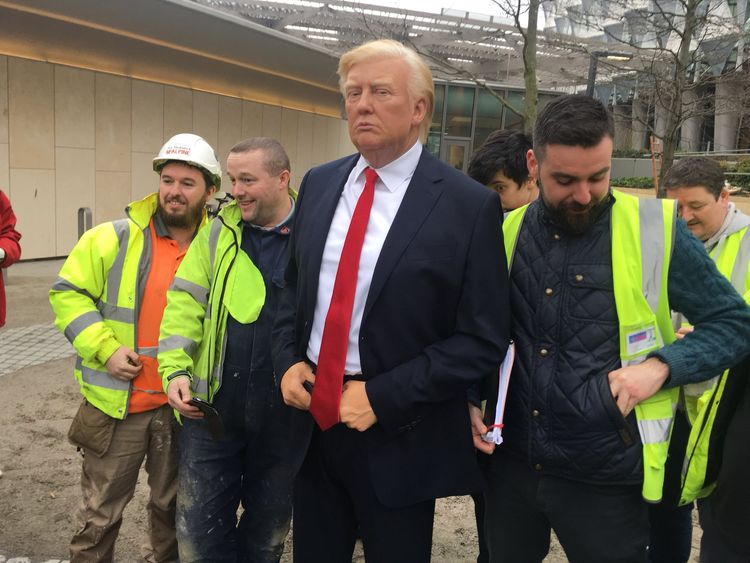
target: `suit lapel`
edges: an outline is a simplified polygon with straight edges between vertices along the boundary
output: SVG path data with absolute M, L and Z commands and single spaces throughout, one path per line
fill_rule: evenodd
M 310 234 L 309 241 L 304 241 L 303 244 L 309 244 L 309 250 L 310 262 L 307 270 L 310 274 L 306 295 L 306 301 L 311 317 L 314 310 L 317 297 L 318 285 L 323 252 L 334 214 L 347 179 L 355 165 L 360 155 L 356 154 L 341 163 L 330 176 L 322 175 L 321 181 L 325 181 L 329 185 L 320 187 L 313 192 L 317 198 L 315 205 L 311 206 L 314 210 L 313 227 Z
M 363 314 L 364 321 L 392 271 L 403 253 L 423 224 L 441 195 L 445 185 L 436 165 L 437 161 L 424 148 L 419 162 L 388 233 L 375 267 Z

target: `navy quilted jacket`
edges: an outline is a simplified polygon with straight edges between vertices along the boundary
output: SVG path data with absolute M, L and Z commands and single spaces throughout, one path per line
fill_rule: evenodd
M 538 471 L 576 480 L 597 483 L 639 483 L 642 478 L 641 445 L 634 416 L 623 419 L 609 390 L 607 373 L 620 367 L 617 319 L 611 269 L 611 212 L 613 197 L 594 225 L 582 236 L 568 235 L 548 218 L 540 199 L 529 207 L 517 241 L 511 272 L 512 333 L 518 349 L 506 407 L 503 448 L 529 462 Z M 655 354 L 670 365 L 672 384 L 708 378 L 750 353 L 750 310 L 717 270 L 699 243 L 680 220 L 677 228 L 668 284 L 670 304 L 695 324 L 704 323 L 693 335 Z

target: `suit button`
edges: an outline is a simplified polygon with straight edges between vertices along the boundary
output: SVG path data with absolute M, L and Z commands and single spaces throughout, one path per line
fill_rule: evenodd
M 553 294 L 553 289 L 551 288 L 546 288 L 544 292 L 545 292 L 545 295 L 550 296 Z
M 584 276 L 580 274 L 576 274 L 575 277 L 575 281 L 578 282 L 582 282 L 584 278 Z
M 556 233 L 553 235 L 553 239 L 556 241 L 559 241 L 560 239 L 560 235 Z
M 541 413 L 537 410 L 535 408 L 532 412 L 532 416 L 534 417 L 538 417 L 540 414 Z
M 534 465 L 534 469 L 538 471 L 541 471 L 542 469 L 542 464 L 537 463 L 537 464 Z
M 539 355 L 542 357 L 546 357 L 549 355 L 549 351 L 545 348 L 543 348 L 539 350 Z

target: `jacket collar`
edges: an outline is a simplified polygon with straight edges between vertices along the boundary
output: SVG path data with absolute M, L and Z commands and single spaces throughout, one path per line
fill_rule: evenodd
M 154 192 L 142 199 L 130 203 L 125 209 L 126 216 L 138 226 L 141 230 L 145 230 L 148 226 L 151 219 L 156 213 L 158 205 L 158 192 Z M 207 221 L 207 215 L 204 208 L 200 224 L 196 230 L 196 233 Z

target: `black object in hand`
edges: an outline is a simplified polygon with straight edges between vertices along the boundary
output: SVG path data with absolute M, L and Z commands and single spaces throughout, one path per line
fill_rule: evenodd
M 192 397 L 187 403 L 199 409 L 204 415 L 204 420 L 214 440 L 221 440 L 224 436 L 224 429 L 222 421 L 217 410 L 209 403 L 197 397 Z
M 314 384 L 308 380 L 304 380 L 302 385 L 309 394 L 312 394 L 314 386 Z

